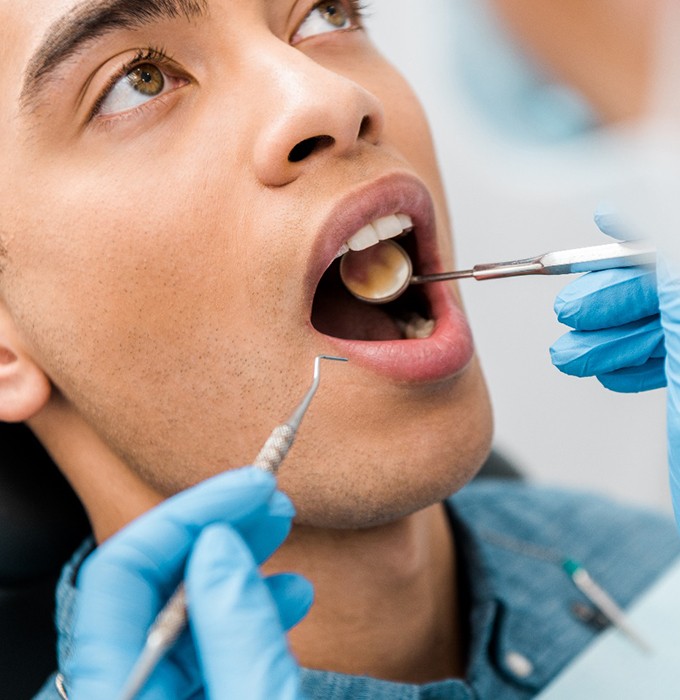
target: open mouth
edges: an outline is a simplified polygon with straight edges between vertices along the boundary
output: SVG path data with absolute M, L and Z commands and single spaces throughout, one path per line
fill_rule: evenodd
M 340 257 L 337 257 L 323 275 L 317 287 L 313 300 L 311 322 L 316 330 L 326 335 L 346 340 L 377 341 L 407 340 L 427 338 L 433 334 L 435 324 L 430 303 L 423 288 L 411 286 L 397 299 L 385 304 L 376 305 L 359 300 L 348 291 L 340 276 Z M 396 238 L 411 258 L 414 274 L 420 274 L 420 263 L 416 231 L 409 217 L 402 213 L 381 218 L 364 227 L 348 240 L 348 247 L 342 247 L 341 254 L 349 250 L 368 250 L 382 240 Z

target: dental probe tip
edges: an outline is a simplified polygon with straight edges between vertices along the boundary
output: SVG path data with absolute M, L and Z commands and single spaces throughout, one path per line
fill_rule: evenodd
M 320 364 L 321 360 L 344 362 L 348 362 L 348 358 L 326 355 L 319 355 L 315 357 L 314 364 L 313 381 L 308 391 L 303 399 L 290 418 L 286 423 L 292 430 L 296 432 L 318 388 L 320 380 Z

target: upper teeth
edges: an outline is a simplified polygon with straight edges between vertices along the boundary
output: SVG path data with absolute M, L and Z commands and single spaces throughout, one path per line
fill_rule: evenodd
M 379 218 L 364 226 L 351 237 L 342 248 L 338 255 L 341 255 L 349 250 L 358 251 L 368 248 L 376 244 L 380 241 L 396 237 L 402 233 L 413 228 L 413 223 L 409 215 L 398 213 L 384 217 Z

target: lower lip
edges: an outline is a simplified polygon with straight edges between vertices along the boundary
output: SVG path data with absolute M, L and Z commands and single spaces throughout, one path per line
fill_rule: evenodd
M 450 288 L 443 284 L 434 283 L 428 294 L 436 323 L 434 333 L 427 339 L 380 341 L 366 341 L 348 340 L 324 335 L 323 337 L 334 346 L 335 350 L 357 365 L 397 381 L 417 383 L 438 381 L 452 377 L 463 371 L 469 364 L 475 352 L 470 327 L 460 307 L 455 303 Z

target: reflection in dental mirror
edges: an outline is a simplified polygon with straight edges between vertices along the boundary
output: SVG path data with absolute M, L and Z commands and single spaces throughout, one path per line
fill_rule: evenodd
M 410 285 L 412 273 L 412 262 L 404 249 L 392 240 L 386 240 L 361 251 L 350 251 L 343 256 L 340 265 L 340 276 L 345 286 L 356 298 L 371 303 L 386 303 L 399 297 Z

